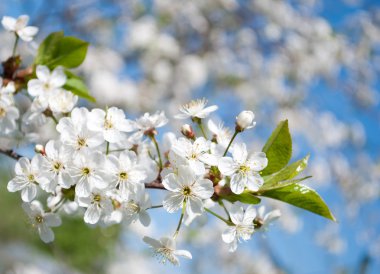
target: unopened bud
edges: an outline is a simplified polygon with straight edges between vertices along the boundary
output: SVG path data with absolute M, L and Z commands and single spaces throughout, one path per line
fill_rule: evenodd
M 253 112 L 251 111 L 242 111 L 236 118 L 236 130 L 239 131 L 244 131 L 245 129 L 249 129 L 254 127 L 256 124 L 256 122 L 254 120 L 255 116 Z
M 34 149 L 36 153 L 38 153 L 44 155 L 45 155 L 45 150 L 44 146 L 40 144 L 36 144 Z
M 184 124 L 181 128 L 181 133 L 186 137 L 190 139 L 195 139 L 195 134 L 191 126 L 192 125 L 186 124 Z

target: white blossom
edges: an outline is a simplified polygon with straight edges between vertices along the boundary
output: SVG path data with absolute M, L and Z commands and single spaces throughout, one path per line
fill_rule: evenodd
M 73 179 L 70 174 L 68 169 L 72 156 L 64 148 L 63 144 L 59 141 L 50 140 L 46 145 L 44 150 L 45 154 L 44 156 L 38 155 L 35 157 L 40 157 L 39 163 L 41 164 L 40 168 L 42 177 L 46 178 L 46 183 L 40 185 L 42 189 L 48 192 L 54 193 L 58 185 L 64 188 L 69 188 L 74 183 Z
M 29 16 L 25 15 L 20 15 L 17 19 L 9 16 L 4 16 L 2 19 L 2 24 L 4 28 L 8 31 L 16 33 L 21 39 L 27 42 L 28 42 L 32 41 L 34 37 L 38 32 L 38 28 L 33 26 L 27 26 L 29 20 Z
M 147 214 L 147 209 L 151 207 L 151 203 L 149 195 L 145 191 L 144 186 L 139 186 L 136 191 L 129 196 L 127 201 L 122 204 L 122 209 L 127 222 L 131 223 L 136 221 L 138 219 L 143 226 L 149 226 L 151 219 L 148 213 Z
M 133 136 L 132 138 L 139 139 L 146 133 L 149 133 L 153 131 L 157 128 L 159 128 L 167 124 L 168 123 L 168 119 L 166 117 L 164 112 L 162 111 L 157 111 L 155 114 L 151 115 L 149 113 L 145 113 L 144 115 L 137 119 L 135 124 L 137 131 Z
M 126 119 L 123 111 L 115 107 L 111 107 L 105 111 L 101 109 L 94 109 L 88 114 L 88 118 L 87 125 L 90 130 L 97 132 L 101 132 L 105 141 L 112 143 L 120 142 L 125 136 L 122 132 L 129 132 L 134 131 L 135 127 L 134 123 L 130 120 Z
M 78 96 L 73 94 L 72 92 L 67 91 L 63 89 L 58 89 L 54 94 L 54 96 L 49 97 L 49 106 L 52 111 L 56 113 L 68 113 L 73 109 L 76 104 L 78 100 Z
M 95 132 L 88 129 L 87 124 L 87 119 L 89 111 L 85 108 L 74 108 L 71 113 L 71 117 L 64 117 L 60 119 L 58 124 L 56 128 L 60 135 L 60 140 L 65 144 L 67 148 L 71 148 L 71 152 L 85 151 L 97 147 L 103 143 L 104 141 L 102 134 L 99 132 Z
M 18 161 L 15 166 L 15 172 L 16 176 L 8 183 L 7 187 L 8 191 L 12 192 L 21 191 L 21 197 L 24 202 L 30 202 L 36 197 L 37 193 L 37 184 L 46 184 L 47 182 L 46 178 L 42 177 L 40 173 L 41 172 L 40 167 L 40 157 L 34 157 L 31 162 L 25 157 L 21 157 Z
M 101 217 L 111 213 L 113 209 L 112 201 L 105 195 L 103 191 L 99 189 L 93 188 L 89 196 L 87 197 L 79 197 L 78 202 L 79 206 L 83 207 L 87 207 L 86 211 L 84 215 L 84 221 L 90 224 L 94 224 L 98 223 Z
M 110 182 L 114 187 L 118 188 L 122 197 L 127 198 L 130 192 L 134 192 L 139 186 L 143 185 L 143 180 L 145 180 L 146 176 L 144 169 L 141 165 L 139 165 L 136 153 L 132 151 L 122 151 L 118 157 L 113 155 L 109 155 L 106 165 L 107 167 L 107 174 L 109 174 Z
M 186 202 L 186 213 L 189 215 L 201 215 L 204 209 L 203 204 L 203 200 L 210 198 L 213 194 L 214 190 L 212 182 L 209 180 L 196 175 L 192 169 L 188 166 L 178 166 L 178 174 L 171 173 L 164 178 L 162 183 L 166 189 L 170 191 L 165 198 L 163 202 L 163 206 L 169 213 L 173 213 L 183 206 L 184 202 Z
M 40 202 L 34 201 L 30 203 L 23 203 L 22 207 L 27 214 L 33 227 L 37 229 L 40 237 L 43 242 L 48 243 L 54 241 L 54 234 L 51 227 L 56 227 L 61 225 L 61 221 L 60 217 L 56 214 L 52 213 L 45 213 Z
M 256 209 L 252 205 L 248 207 L 245 211 L 242 207 L 232 204 L 229 212 L 233 225 L 229 227 L 223 232 L 222 237 L 223 241 L 229 245 L 229 251 L 234 252 L 237 248 L 237 243 L 242 240 L 246 241 L 250 239 L 254 231 L 254 226 L 253 222 L 256 217 Z
M 177 158 L 182 158 L 181 162 L 185 161 L 194 171 L 197 175 L 204 174 L 206 170 L 204 164 L 207 164 L 211 166 L 215 166 L 218 164 L 215 156 L 209 153 L 210 147 L 211 142 L 202 137 L 199 137 L 193 142 L 186 138 L 180 138 L 172 145 L 170 153 L 175 155 L 168 156 L 172 159 Z
M 85 152 L 79 153 L 75 155 L 71 165 L 69 171 L 76 185 L 75 188 L 75 192 L 76 196 L 81 197 L 87 197 L 90 195 L 93 188 L 102 189 L 106 189 L 109 185 L 109 178 L 105 171 L 105 156 L 99 152 L 95 151 L 96 152 Z
M 49 105 L 49 100 L 52 100 L 57 93 L 66 82 L 66 76 L 62 67 L 56 67 L 51 73 L 47 66 L 39 65 L 36 68 L 37 79 L 33 79 L 28 82 L 28 91 L 30 95 L 34 97 L 38 97 L 42 104 L 46 109 Z
M 184 257 L 184 258 L 188 259 L 192 259 L 192 256 L 190 252 L 186 250 L 177 250 L 175 240 L 172 238 L 167 237 L 163 237 L 159 240 L 150 237 L 144 236 L 143 241 L 149 245 L 150 245 L 153 250 L 154 254 L 160 262 L 165 264 L 168 260 L 171 264 L 178 266 L 179 266 L 179 261 L 177 257 L 178 256 Z
M 239 194 L 243 192 L 245 187 L 252 191 L 257 191 L 264 181 L 263 180 L 259 173 L 262 170 L 267 166 L 268 162 L 265 153 L 261 152 L 256 152 L 249 155 L 246 148 L 246 146 L 243 142 L 242 144 L 235 144 L 233 147 L 232 157 L 224 157 L 220 159 L 218 167 L 220 171 L 223 175 L 231 177 L 230 184 L 231 189 L 234 193 Z
M 0 132 L 3 134 L 7 134 L 11 132 L 16 129 L 16 121 L 19 117 L 19 110 L 13 105 L 6 102 L 7 101 L 0 100 Z
M 179 110 L 180 110 L 180 114 L 175 115 L 175 118 L 179 119 L 196 118 L 202 119 L 207 118 L 210 113 L 215 111 L 219 108 L 215 105 L 211 105 L 213 106 L 206 107 L 207 103 L 207 100 L 203 98 L 204 99 L 201 99 L 193 100 L 186 104 L 181 106 Z

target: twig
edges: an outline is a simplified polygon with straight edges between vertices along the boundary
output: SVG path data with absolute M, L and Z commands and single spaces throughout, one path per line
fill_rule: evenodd
M 12 150 L 4 150 L 0 149 L 0 153 L 5 155 L 15 160 L 18 160 L 23 157 L 23 156 L 19 154 Z

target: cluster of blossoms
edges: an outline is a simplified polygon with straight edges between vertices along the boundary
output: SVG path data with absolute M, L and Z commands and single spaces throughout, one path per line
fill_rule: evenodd
M 225 223 L 227 227 L 221 238 L 229 245 L 230 251 L 236 251 L 238 241 L 250 239 L 253 233 L 264 228 L 281 214 L 276 210 L 264 215 L 263 208 L 257 213 L 253 205 L 245 209 L 236 203 L 224 205 L 220 192 L 221 187 L 237 195 L 246 190 L 257 192 L 264 182 L 260 172 L 269 164 L 264 152 L 249 152 L 245 144 L 233 142 L 238 134 L 255 126 L 254 115 L 252 111 L 243 111 L 236 118 L 236 127 L 233 135 L 226 127 L 210 119 L 207 123 L 209 131 L 204 130 L 204 123 L 211 113 L 217 110 L 218 106 L 208 106 L 205 99 L 195 100 L 180 107 L 180 113 L 174 117 L 180 119 L 190 119 L 199 129 L 198 133 L 187 123 L 181 127 L 181 138 L 169 131 L 163 135 L 161 144 L 157 141 L 158 129 L 169 123 L 164 112 L 148 113 L 134 120 L 128 119 L 123 110 L 116 107 L 88 109 L 84 107 L 76 107 L 78 97 L 64 88 L 67 80 L 64 68 L 57 67 L 51 72 L 47 66 L 38 65 L 35 69 L 35 77 L 29 78 L 24 88 L 16 88 L 14 82 L 2 83 L 0 102 L 0 127 L 3 135 L 11 135 L 15 130 L 25 134 L 24 129 L 31 125 L 38 127 L 46 124 L 48 120 L 54 120 L 57 137 L 35 147 L 36 154 L 31 159 L 19 156 L 15 168 L 15 176 L 7 185 L 9 192 L 20 192 L 24 210 L 28 215 L 33 226 L 37 229 L 42 240 L 47 243 L 54 240 L 54 234 L 51 228 L 61 225 L 60 214 L 82 214 L 85 224 L 105 226 L 123 222 L 130 223 L 138 221 L 146 227 L 152 222 L 148 210 L 162 207 L 169 213 L 181 211 L 178 225 L 172 237 L 164 237 L 158 240 L 145 236 L 144 241 L 151 246 L 162 262 L 179 263 L 177 256 L 192 258 L 187 250 L 176 250 L 175 245 L 182 223 L 189 224 L 207 211 Z M 23 40 L 30 41 L 35 32 L 26 27 L 26 16 L 17 19 L 3 18 L 3 25 Z M 22 115 L 15 103 L 15 98 L 23 93 L 33 99 Z M 154 197 L 150 197 L 149 188 L 167 190 L 167 195 L 161 203 L 151 203 Z M 211 210 L 217 201 L 227 214 L 225 218 Z M 41 204 L 46 198 L 46 208 Z M 25 39 L 26 32 L 29 38 Z

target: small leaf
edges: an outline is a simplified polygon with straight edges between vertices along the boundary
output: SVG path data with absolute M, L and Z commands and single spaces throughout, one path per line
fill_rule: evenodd
M 302 159 L 295 162 L 283 168 L 279 171 L 268 176 L 264 176 L 264 183 L 260 190 L 272 188 L 275 186 L 281 186 L 281 182 L 288 181 L 296 176 L 304 170 L 307 166 L 310 155 L 308 155 Z
M 314 213 L 334 221 L 337 221 L 326 204 L 316 191 L 302 184 L 295 183 L 288 185 L 282 187 L 266 191 L 260 194 L 260 196 L 268 197 L 282 201 Z
M 56 53 L 55 53 L 58 49 L 58 45 L 60 40 L 64 37 L 64 35 L 63 31 L 59 31 L 61 32 L 54 32 L 47 36 L 44 40 L 39 46 L 37 55 L 35 59 L 35 64 L 45 65 L 46 64 L 51 60 L 53 59 Z
M 49 35 L 41 44 L 38 50 L 37 56 L 35 60 L 35 64 L 45 65 L 52 69 L 58 66 L 62 66 L 68 68 L 74 68 L 79 66 L 84 60 L 86 56 L 87 50 L 89 44 L 86 42 L 77 38 L 68 36 L 63 36 L 63 32 L 56 32 Z
M 239 194 L 231 193 L 227 195 L 222 195 L 221 198 L 233 203 L 239 201 L 246 204 L 259 204 L 261 201 L 261 199 L 255 196 L 249 191 L 244 191 L 243 193 Z
M 67 78 L 66 84 L 62 87 L 65 89 L 70 91 L 74 94 L 79 96 L 92 102 L 96 102 L 95 98 L 90 95 L 88 90 L 86 86 L 82 80 L 78 78 L 69 78 L 68 80 Z
M 269 175 L 280 170 L 281 169 L 286 166 L 290 159 L 292 154 L 292 142 L 291 137 L 288 126 L 288 120 L 283 120 L 285 121 L 280 122 L 276 129 L 273 132 L 263 148 L 262 151 L 265 152 L 268 159 L 268 166 L 262 171 L 261 175 Z
M 63 38 L 59 41 L 57 50 L 54 58 L 47 63 L 48 66 L 56 66 L 60 65 L 69 68 L 74 68 L 79 66 L 84 60 L 86 56 L 89 43 L 86 42 L 74 37 L 67 36 Z

